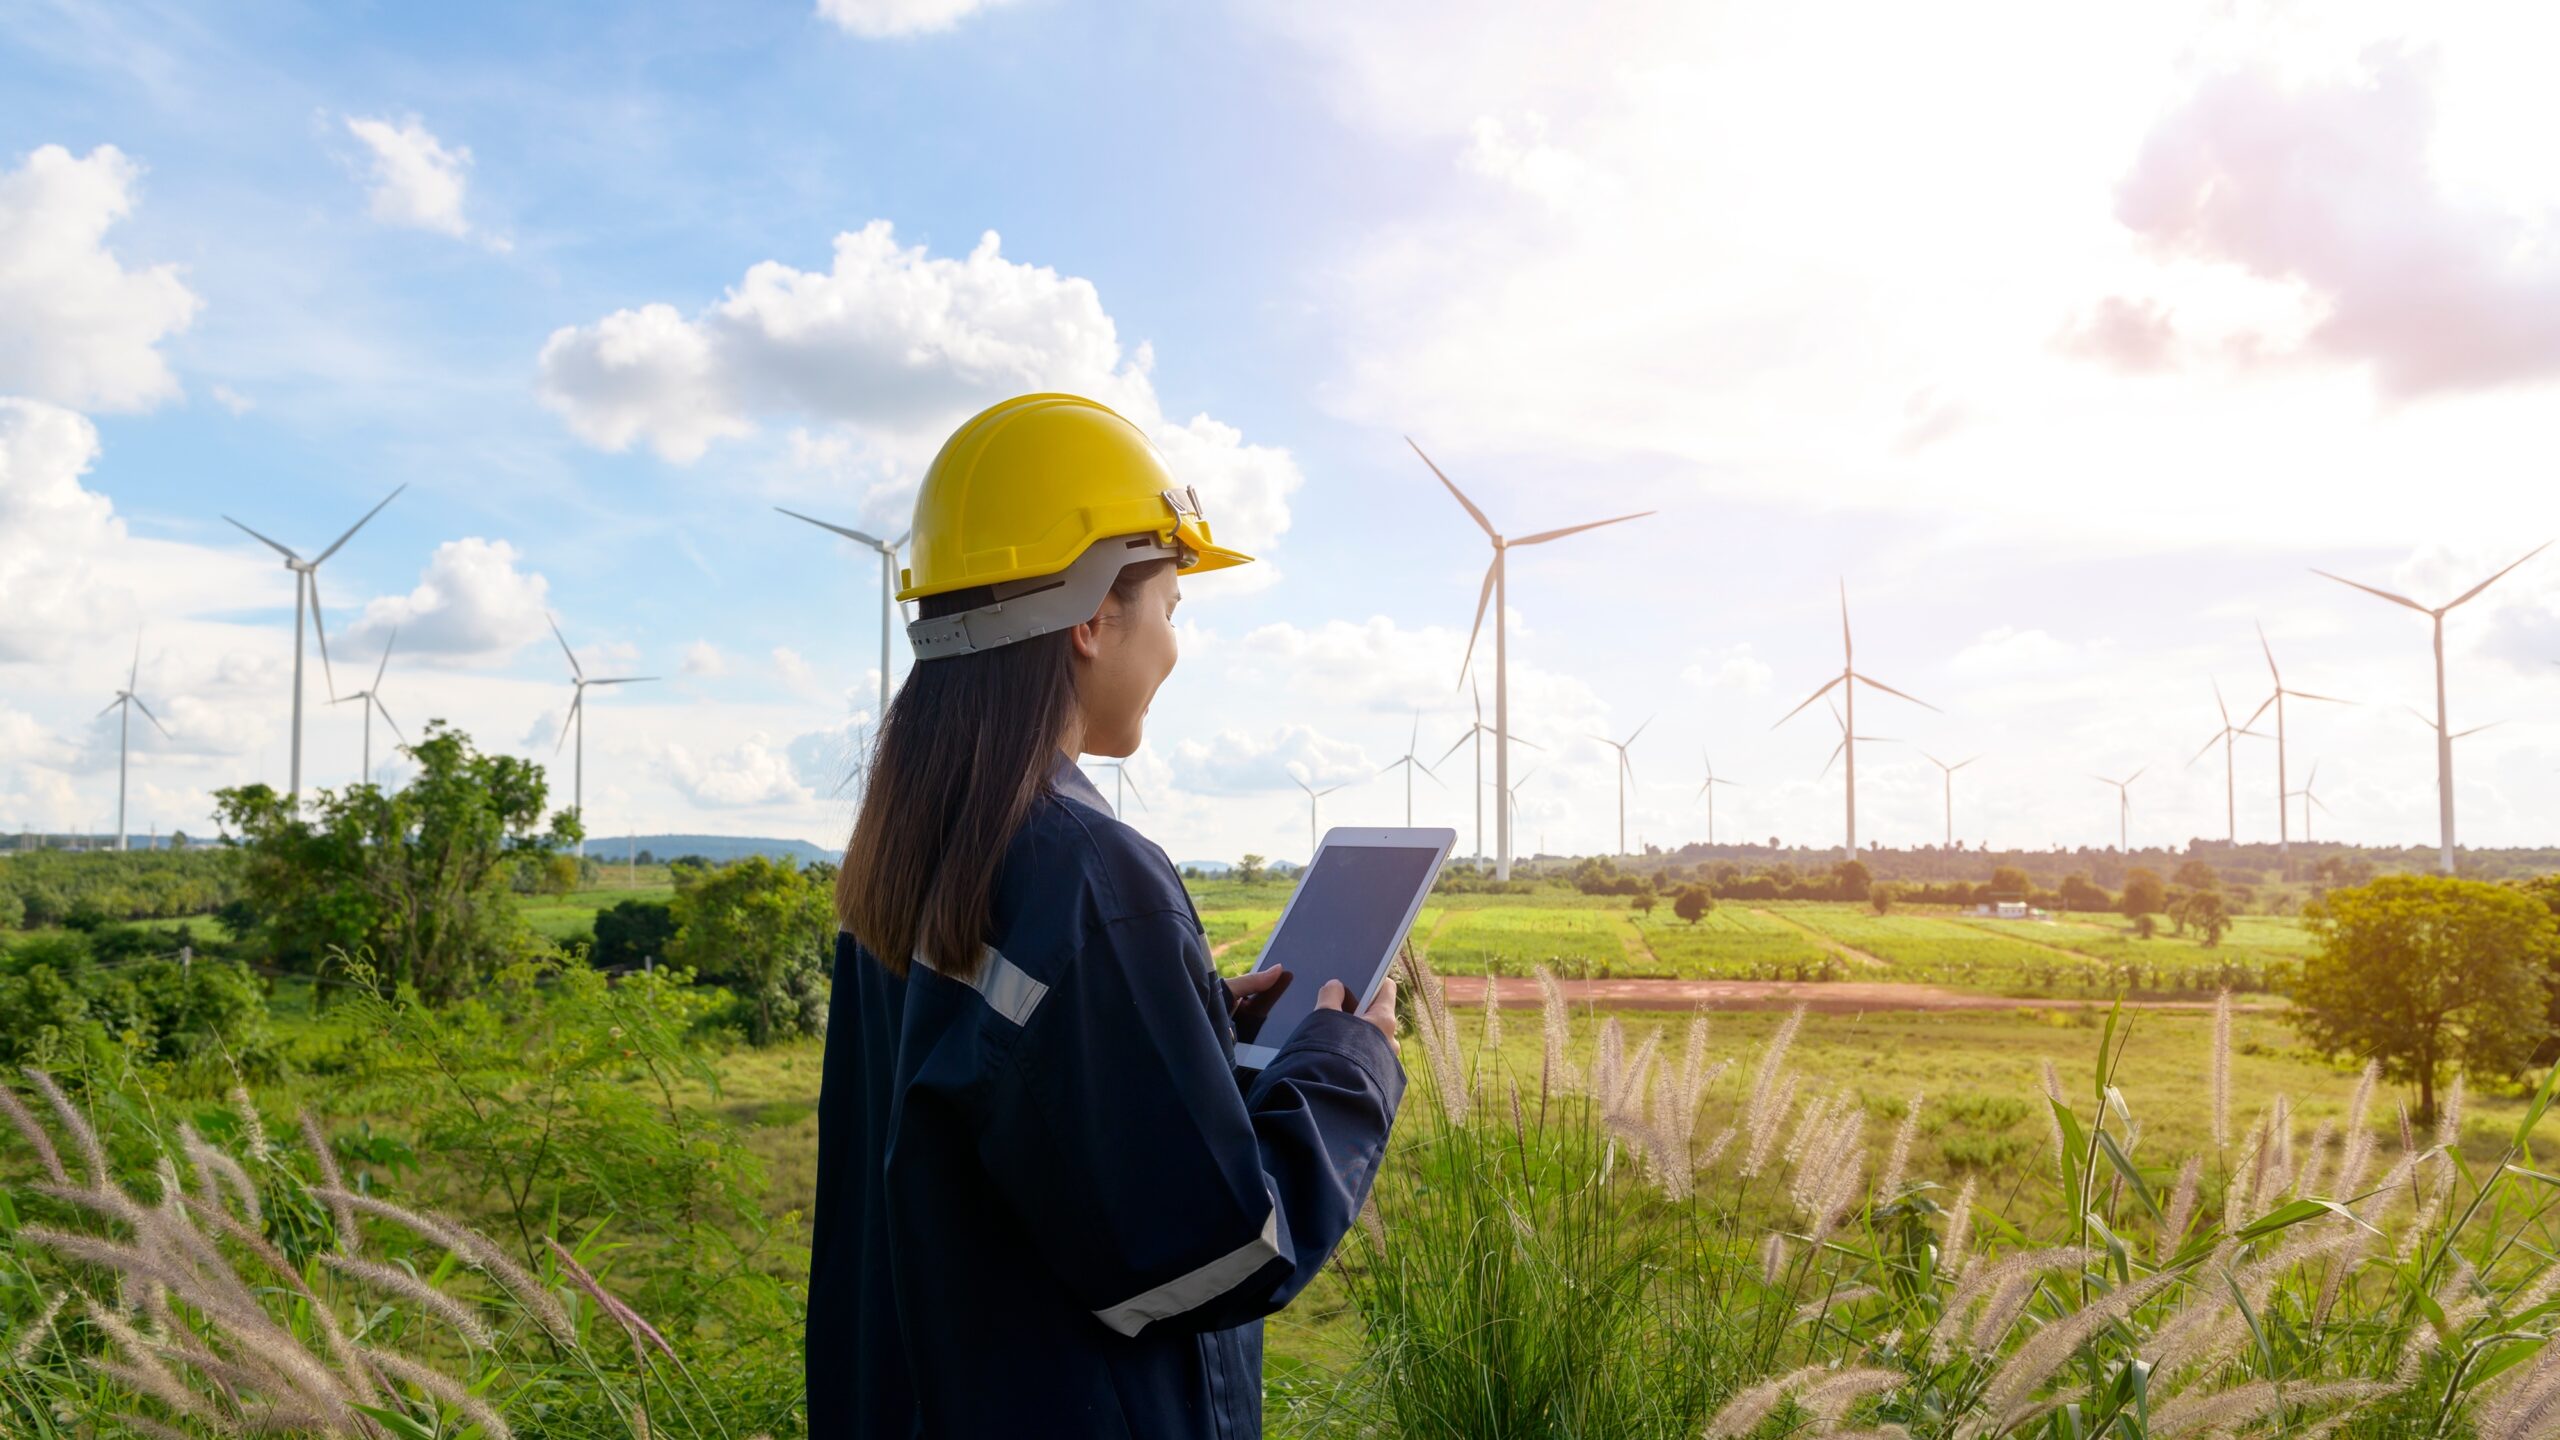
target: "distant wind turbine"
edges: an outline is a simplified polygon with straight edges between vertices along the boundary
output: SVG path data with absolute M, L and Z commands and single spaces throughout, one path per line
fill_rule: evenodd
M 332 705 L 358 701 L 363 702 L 365 710 L 362 783 L 372 783 L 374 778 L 370 762 L 370 738 L 372 719 L 377 711 L 396 736 L 405 744 L 405 737 L 379 698 L 379 690 L 397 632 L 395 627 L 387 637 L 375 680 L 365 689 L 332 700 Z
M 1861 683 L 1937 712 L 1938 708 L 1856 671 L 1845 594 L 1845 580 L 1840 587 L 1844 658 L 1842 670 L 1772 726 L 1773 730 L 1837 687 L 1841 687 L 1847 715 L 1842 721 L 1842 744 L 1833 757 L 1847 756 L 1844 783 L 1846 814 L 1846 857 L 1857 857 L 1855 743 L 1862 738 L 1853 734 L 1855 687 Z
M 290 798 L 298 806 L 301 772 L 303 704 L 303 635 L 306 601 L 311 629 L 317 639 L 324 668 L 324 675 L 334 696 L 334 682 L 328 678 L 328 658 L 317 583 L 317 569 L 406 488 L 401 485 L 316 556 L 306 561 L 291 549 L 224 514 L 222 518 L 283 556 L 285 567 L 296 575 L 296 626 L 292 708 Z
M 1974 763 L 1983 757 L 1978 755 L 1950 765 L 1923 751 L 1923 757 L 1942 770 L 1946 824 L 1946 848 L 1953 850 L 1952 833 L 1952 774 Z
M 1898 737 L 1888 737 L 1861 735 L 1852 737 L 1848 730 L 1848 724 L 1839 707 L 1827 704 L 1826 708 L 1830 711 L 1842 736 L 1842 741 L 1830 755 L 1818 777 L 1827 775 L 1829 768 L 1840 761 L 1844 753 L 1849 752 L 1851 740 L 1869 743 L 1899 743 Z
M 2313 791 L 2319 762 L 2315 759 L 2302 788 L 2290 793 L 2304 799 L 2304 837 L 2307 846 L 2313 841 L 2311 818 L 2312 810 L 2315 805 L 2324 814 L 2330 813 Z
M 1124 785 L 1129 793 L 1137 794 L 1142 806 L 1151 810 L 1133 781 L 1126 777 L 1126 762 L 1122 760 L 1113 760 L 1102 763 L 1114 772 L 1115 783 L 1114 794 L 1114 815 L 1121 814 L 1125 807 L 1125 801 L 1122 792 Z
M 582 832 L 584 827 L 583 798 L 583 692 L 589 687 L 653 681 L 660 677 L 650 676 L 594 678 L 585 677 L 574 653 L 559 630 L 555 618 L 545 615 L 572 668 L 574 692 L 573 703 L 564 721 L 562 743 L 566 743 L 573 728 L 577 737 L 573 773 L 573 810 L 579 818 Z M 582 833 L 576 853 L 583 858 L 585 842 Z M 555 756 L 561 746 L 555 743 Z
M 1490 539 L 1493 557 L 1485 576 L 1461 674 L 1464 679 L 1488 604 L 1494 610 L 1496 699 L 1494 729 L 1497 739 L 1509 733 L 1507 703 L 1507 555 L 1510 550 L 1653 514 L 1646 511 L 1541 532 L 1517 539 L 1506 539 L 1475 504 L 1407 436 L 1408 443 Z M 1509 810 L 1497 808 L 1496 880 L 1509 880 L 1512 855 L 1512 830 Z M 1495 785 L 1508 795 L 1508 746 L 1497 742 Z
M 2226 767 L 2226 800 L 2229 843 L 2236 848 L 2236 758 L 2234 746 L 2237 737 L 2272 738 L 2243 726 L 2232 725 L 2228 709 L 2219 691 L 2218 681 L 2213 681 L 2213 689 L 2222 726 L 2187 763 L 2189 768 L 2218 742 L 2225 749 Z
M 1474 722 L 1434 764 L 1443 763 L 1462 745 L 1474 741 L 1475 795 L 1475 859 L 1480 862 L 1484 859 L 1483 837 L 1482 792 L 1485 784 L 1483 774 L 1483 736 L 1494 735 L 1499 743 L 1502 737 L 1483 721 L 1480 691 L 1470 681 L 1470 687 L 1474 694 Z M 1509 741 L 1535 749 L 1543 748 L 1514 735 Z
M 1381 774 L 1400 767 L 1405 768 L 1406 827 L 1411 829 L 1413 822 L 1412 798 L 1413 794 L 1412 777 L 1417 770 L 1434 780 L 1435 784 L 1442 784 L 1429 766 L 1420 761 L 1413 750 L 1418 740 L 1419 716 L 1417 711 L 1407 751 L 1381 770 Z
M 138 669 L 140 638 L 138 635 L 127 686 L 115 692 L 116 698 L 98 713 L 100 719 L 110 711 L 122 710 L 119 727 L 119 789 L 114 848 L 120 852 L 128 850 L 126 814 L 130 724 L 130 715 L 134 709 L 140 709 L 155 729 L 168 738 L 169 733 L 138 695 Z
M 891 641 L 893 620 L 899 614 L 895 582 L 898 552 L 910 536 L 906 533 L 885 542 L 858 530 L 824 521 L 777 506 L 778 512 L 870 547 L 879 554 L 881 565 L 881 631 L 879 676 L 881 714 L 885 716 L 890 699 L 892 654 Z
M 1711 758 L 1702 752 L 1706 777 L 1698 791 L 1698 796 L 1706 799 L 1708 828 L 1707 843 L 1711 846 L 1715 845 L 1713 791 L 1716 786 L 1735 786 L 1739 783 L 1717 777 L 1714 771 Z
M 2146 764 L 2121 781 L 2102 776 L 2092 776 L 2101 783 L 2113 786 L 2119 790 L 2120 851 L 2129 856 L 2129 785 L 2148 769 Z
M 1293 783 L 1307 793 L 1310 803 L 1310 863 L 1320 843 L 1318 827 L 1318 802 L 1323 797 L 1346 787 L 1350 782 L 1342 782 L 1321 790 L 1314 789 L 1292 775 Z
M 1538 767 L 1534 766 L 1525 772 L 1504 791 L 1508 804 L 1508 808 L 1516 814 L 1518 803 L 1517 791 L 1537 772 Z M 1542 842 L 1538 849 L 1543 849 Z
M 1628 784 L 1633 778 L 1629 748 L 1648 726 L 1652 717 L 1648 717 L 1625 741 L 1613 741 L 1604 736 L 1591 737 L 1617 752 L 1618 764 L 1616 768 L 1618 803 L 1618 855 L 1628 854 L 1625 839 L 1626 793 Z
M 2290 830 L 2289 819 L 2289 792 L 2286 783 L 2287 730 L 2284 701 L 2287 696 L 2339 704 L 2353 703 L 2332 697 L 2289 689 L 2285 686 L 2261 624 L 2258 631 L 2273 681 L 2273 692 L 2243 724 L 2244 731 L 2271 705 L 2275 711 L 2278 772 L 2280 857 L 2289 857 Z
M 2437 740 L 2440 835 L 2440 867 L 2444 874 L 2454 874 L 2456 842 L 2452 742 L 2457 736 L 2449 730 L 2446 698 L 2444 620 L 2447 612 L 2469 601 L 2498 580 L 2550 546 L 2548 541 L 2442 606 L 2430 608 L 2403 596 L 2314 568 L 2314 573 L 2429 616 L 2432 623 L 2435 672 L 2436 714 L 2432 724 Z

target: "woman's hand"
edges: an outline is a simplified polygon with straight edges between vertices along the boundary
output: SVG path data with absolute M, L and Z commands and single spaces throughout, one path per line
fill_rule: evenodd
M 1377 1028 L 1391 1045 L 1397 1038 L 1398 1022 L 1395 1009 L 1397 982 L 1391 975 L 1382 979 L 1376 994 L 1367 1008 L 1359 1012 L 1360 1018 Z M 1352 998 L 1344 985 L 1338 980 L 1329 981 L 1320 989 L 1317 1002 L 1318 1008 L 1348 1010 L 1352 1009 Z

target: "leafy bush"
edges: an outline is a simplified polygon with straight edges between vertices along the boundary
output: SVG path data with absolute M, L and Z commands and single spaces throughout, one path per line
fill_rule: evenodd
M 702 978 L 727 984 L 737 992 L 736 1020 L 752 1044 L 763 1046 L 794 1035 L 823 1035 L 827 1011 L 826 966 L 832 954 L 835 925 L 831 896 L 816 879 L 782 860 L 752 855 L 701 875 L 681 880 L 671 909 L 678 931 L 668 953 L 676 963 L 693 968 Z
M 589 957 L 592 964 L 604 969 L 637 969 L 647 960 L 667 958 L 676 935 L 676 923 L 671 906 L 667 902 L 625 899 L 599 912 L 594 919 L 594 941 Z

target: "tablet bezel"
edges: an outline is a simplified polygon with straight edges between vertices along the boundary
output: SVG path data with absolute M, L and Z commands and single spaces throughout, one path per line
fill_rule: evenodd
M 1426 850 L 1433 856 L 1425 882 L 1416 890 L 1360 994 L 1354 1011 L 1363 1010 L 1370 1003 L 1439 877 L 1457 837 L 1452 827 L 1335 827 L 1326 831 L 1276 922 L 1251 974 L 1262 970 L 1272 944 L 1286 927 L 1299 899 L 1305 892 L 1304 879 L 1332 848 Z M 1267 1067 L 1283 1047 L 1238 1041 L 1235 1048 L 1237 1068 L 1257 1070 Z

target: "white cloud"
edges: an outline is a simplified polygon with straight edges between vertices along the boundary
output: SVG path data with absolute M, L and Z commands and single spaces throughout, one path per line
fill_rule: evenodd
M 472 155 L 466 146 L 447 147 L 414 116 L 396 123 L 385 119 L 348 116 L 347 129 L 368 147 L 371 157 L 369 212 L 377 222 L 398 227 L 422 229 L 458 238 L 471 237 L 474 228 L 464 213 Z M 507 249 L 504 239 L 491 239 L 494 248 Z
M 997 8 L 1013 0 L 817 0 L 816 15 L 852 34 L 866 38 L 890 38 L 949 30 L 970 15 L 981 10 Z
M 406 595 L 376 597 L 367 603 L 362 618 L 340 636 L 340 657 L 377 650 L 397 627 L 397 654 L 452 658 L 506 655 L 546 634 L 548 581 L 542 575 L 518 570 L 519 554 L 507 541 L 468 537 L 440 543 L 422 571 L 417 585 Z
M 97 430 L 85 417 L 41 402 L 0 397 L 0 598 L 0 661 L 56 658 L 69 652 L 79 640 L 130 613 L 120 596 L 101 583 L 91 562 L 96 552 L 124 538 L 124 528 L 108 500 L 80 483 L 100 451 Z
M 209 389 L 210 396 L 226 410 L 234 416 L 244 415 L 256 407 L 253 399 L 225 384 L 215 383 Z
M 1685 683 L 1697 690 L 1715 692 L 1721 691 L 1743 696 L 1758 696 L 1770 691 L 1774 678 L 1773 668 L 1755 655 L 1751 642 L 1740 642 L 1721 648 L 1684 667 L 1681 673 Z
M 1360 746 L 1328 737 L 1305 725 L 1285 725 L 1256 736 L 1238 729 L 1222 729 L 1206 740 L 1185 739 L 1174 745 L 1174 774 L 1186 789 L 1211 795 L 1243 795 L 1282 790 L 1297 796 L 1296 781 L 1303 781 L 1319 789 L 1374 777 L 1378 769 Z
M 681 663 L 681 673 L 707 678 L 716 678 L 728 674 L 728 661 L 718 647 L 706 640 L 697 640 L 689 645 L 684 652 Z
M 690 464 L 717 442 L 750 436 L 765 417 L 796 417 L 788 442 L 789 464 L 798 470 L 859 474 L 879 509 L 900 499 L 947 435 L 970 414 L 1008 396 L 1035 390 L 1066 390 L 1110 404 L 1152 437 L 1179 478 L 1196 485 L 1218 539 L 1253 552 L 1273 546 L 1289 525 L 1289 497 L 1303 481 L 1295 459 L 1283 448 L 1248 443 L 1238 430 L 1204 414 L 1176 424 L 1162 413 L 1148 345 L 1125 348 L 1091 281 L 1005 258 L 992 230 L 964 257 L 933 256 L 923 245 L 901 246 L 887 221 L 836 236 L 830 269 L 807 272 L 774 260 L 756 264 L 719 300 L 689 319 L 670 304 L 651 303 L 553 332 L 539 352 L 539 395 L 583 440 L 616 453 L 645 442 L 670 463 Z
M 698 804 L 719 808 L 804 804 L 815 799 L 810 789 L 799 780 L 788 754 L 772 747 L 767 737 L 758 732 L 727 753 L 697 758 L 682 744 L 668 743 L 663 756 L 678 789 Z
M 170 264 L 129 271 L 105 246 L 106 231 L 131 212 L 139 167 L 113 146 L 100 145 L 82 159 L 50 144 L 34 151 L 17 170 L 0 170 L 0 389 L 85 409 L 142 410 L 181 392 L 158 346 L 164 339 L 187 328 L 201 304 Z

